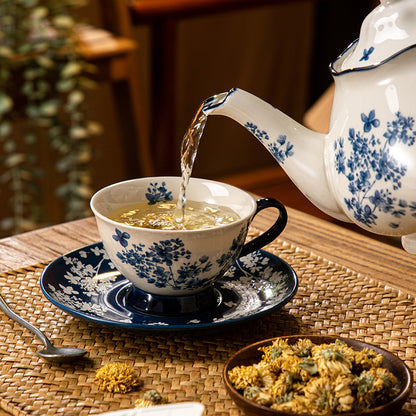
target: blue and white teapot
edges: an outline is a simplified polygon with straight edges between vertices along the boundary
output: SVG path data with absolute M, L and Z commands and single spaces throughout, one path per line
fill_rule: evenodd
M 313 203 L 324 212 L 338 219 L 354 223 L 373 233 L 394 236 L 402 236 L 402 245 L 408 252 L 416 253 L 416 0 L 381 0 L 380 4 L 367 16 L 362 25 L 359 39 L 350 45 L 330 66 L 335 83 L 335 93 L 328 134 L 316 133 L 300 125 L 273 107 L 247 92 L 237 89 L 211 97 L 204 102 L 203 111 L 206 115 L 222 115 L 230 117 L 245 127 L 269 150 L 291 179 L 309 199 Z

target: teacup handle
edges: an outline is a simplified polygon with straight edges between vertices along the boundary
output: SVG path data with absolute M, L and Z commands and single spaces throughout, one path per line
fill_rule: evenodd
M 273 225 L 266 231 L 257 237 L 250 241 L 244 244 L 239 257 L 242 257 L 252 252 L 260 249 L 266 245 L 270 243 L 281 234 L 285 227 L 287 223 L 287 212 L 284 206 L 277 200 L 273 198 L 261 198 L 256 201 L 257 205 L 257 208 L 250 222 L 251 222 L 258 213 L 264 209 L 269 208 L 277 208 L 279 211 L 279 216 Z

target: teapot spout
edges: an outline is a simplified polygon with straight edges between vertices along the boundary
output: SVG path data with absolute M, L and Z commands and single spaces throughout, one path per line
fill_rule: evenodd
M 331 187 L 328 179 L 325 152 L 325 147 L 328 140 L 327 135 L 315 132 L 306 128 L 290 118 L 280 111 L 257 97 L 243 90 L 235 88 L 227 92 L 216 95 L 206 100 L 201 108 L 206 115 L 223 115 L 233 119 L 253 134 L 274 157 L 292 181 L 309 200 L 322 211 L 335 218 L 350 222 L 337 202 L 334 191 Z

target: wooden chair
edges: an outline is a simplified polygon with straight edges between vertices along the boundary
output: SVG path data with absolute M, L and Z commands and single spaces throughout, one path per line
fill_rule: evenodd
M 124 162 L 127 175 L 132 178 L 140 176 L 152 176 L 154 172 L 153 162 L 150 150 L 148 126 L 144 119 L 140 88 L 138 81 L 138 66 L 136 53 L 138 46 L 129 32 L 127 36 L 117 36 L 121 33 L 117 33 L 109 42 L 87 43 L 81 43 L 79 49 L 85 60 L 92 63 L 97 67 L 96 80 L 100 82 L 107 82 L 111 84 L 115 105 L 118 124 L 121 131 L 122 145 L 124 152 Z

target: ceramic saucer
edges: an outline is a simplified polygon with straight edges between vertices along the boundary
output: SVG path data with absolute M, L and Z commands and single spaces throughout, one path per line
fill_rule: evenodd
M 237 260 L 222 279 L 216 282 L 215 289 L 221 294 L 221 302 L 215 308 L 199 313 L 176 316 L 159 316 L 142 313 L 126 301 L 126 294 L 132 286 L 130 282 L 116 270 L 100 242 L 79 249 L 57 258 L 44 269 L 40 281 L 41 289 L 48 300 L 59 308 L 72 315 L 97 324 L 141 330 L 184 330 L 220 326 L 258 317 L 284 306 L 295 295 L 298 285 L 298 279 L 293 269 L 282 259 L 263 250 L 257 251 Z

